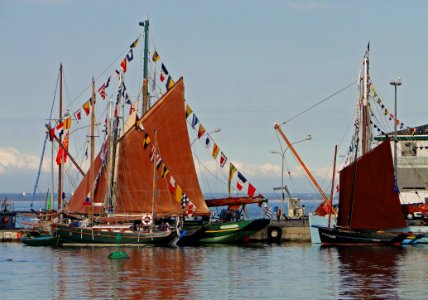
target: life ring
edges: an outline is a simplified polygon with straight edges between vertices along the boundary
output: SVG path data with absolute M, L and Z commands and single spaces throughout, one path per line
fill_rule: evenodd
M 143 225 L 147 226 L 152 224 L 153 220 L 152 216 L 148 214 L 147 214 L 143 216 L 142 221 Z
M 9 222 L 9 218 L 6 216 L 4 216 L 2 220 L 2 222 L 6 224 L 7 223 Z
M 281 242 L 282 234 L 282 230 L 280 227 L 274 226 L 270 226 L 272 227 L 268 227 L 267 235 L 268 237 L 268 242 L 272 242 L 279 243 Z

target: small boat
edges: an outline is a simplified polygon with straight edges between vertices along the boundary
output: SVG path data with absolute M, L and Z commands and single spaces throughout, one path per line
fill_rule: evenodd
M 241 219 L 242 211 L 245 211 L 246 204 L 260 204 L 268 201 L 264 198 L 258 197 L 228 197 L 224 198 L 212 199 L 206 201 L 208 207 L 228 206 L 221 211 L 219 219 L 213 221 L 206 226 L 208 227 L 201 238 L 200 243 L 202 244 L 217 243 L 239 243 L 248 241 L 250 236 L 266 227 L 270 223 L 270 219 L 249 219 L 247 220 Z
M 60 241 L 60 237 L 59 236 L 47 235 L 29 235 L 27 236 L 23 236 L 21 239 L 22 243 L 29 246 L 58 246 Z
M 344 229 L 337 227 L 328 228 L 326 227 L 318 227 L 320 237 L 322 244 L 327 245 L 366 245 L 370 244 L 385 245 L 400 245 L 409 235 L 406 233 L 394 233 L 379 231 L 360 230 Z
M 245 220 L 225 222 L 214 222 L 210 224 L 208 228 L 205 232 L 200 241 L 200 243 L 204 244 L 215 243 L 239 243 L 248 241 L 250 236 L 256 232 L 261 230 L 267 226 L 271 221 L 268 219 L 255 219 L 253 220 Z

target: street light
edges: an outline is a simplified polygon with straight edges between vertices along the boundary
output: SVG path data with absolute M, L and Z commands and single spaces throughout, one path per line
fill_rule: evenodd
M 397 86 L 398 86 L 402 85 L 400 77 L 397 78 L 399 79 L 390 81 L 390 85 L 394 86 L 395 100 L 395 109 L 394 114 L 395 118 L 394 123 L 394 170 L 395 180 L 395 184 L 394 188 L 396 192 L 398 192 L 397 175 L 397 126 Z
M 204 135 L 208 135 L 214 133 L 220 132 L 221 130 L 221 128 L 217 128 L 213 130 L 213 131 L 205 133 Z M 195 137 L 191 143 L 191 147 L 193 145 L 195 141 L 199 139 L 199 137 Z
M 285 197 L 284 190 L 284 169 L 285 153 L 289 148 L 288 145 L 285 149 L 281 149 L 281 153 L 280 151 L 272 150 L 271 151 L 272 154 L 278 154 L 280 155 L 282 159 L 281 178 L 281 185 L 282 197 L 281 201 L 282 201 L 281 205 L 281 209 L 282 213 L 284 210 L 283 206 L 284 206 Z M 307 141 L 312 139 L 312 138 L 311 134 L 308 134 L 306 138 L 292 143 L 292 145 L 302 142 Z

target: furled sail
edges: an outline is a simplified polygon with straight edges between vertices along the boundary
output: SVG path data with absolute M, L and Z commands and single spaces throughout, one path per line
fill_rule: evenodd
M 187 197 L 195 205 L 194 215 L 208 215 L 209 211 L 202 194 L 197 177 L 193 159 L 185 116 L 184 95 L 184 84 L 181 78 L 142 118 L 143 131 L 135 125 L 120 139 L 119 160 L 117 169 L 116 198 L 115 212 L 119 214 L 130 213 L 148 213 L 152 212 L 153 190 L 153 174 L 157 173 L 156 186 L 156 192 L 154 198 L 154 204 L 156 215 L 161 216 L 182 214 L 183 210 L 180 199 L 176 199 L 176 194 L 168 188 L 172 175 L 176 185 L 180 187 Z M 163 166 L 170 172 L 167 176 L 161 176 Z M 159 156 L 152 156 L 152 145 Z M 150 144 L 145 143 L 146 133 L 150 139 Z
M 405 227 L 406 225 L 400 204 L 399 195 L 394 190 L 394 175 L 391 149 L 389 140 L 387 140 L 368 153 L 361 157 L 355 162 L 344 168 L 340 173 L 340 185 L 339 206 L 338 225 L 355 229 L 388 229 Z

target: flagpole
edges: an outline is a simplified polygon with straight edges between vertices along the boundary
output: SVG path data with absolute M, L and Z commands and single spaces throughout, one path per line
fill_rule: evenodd
M 58 206 L 57 211 L 60 212 L 62 211 L 62 168 L 63 158 L 60 159 L 60 163 L 58 166 Z M 62 62 L 60 65 L 60 87 L 59 116 L 59 122 L 62 122 L 62 89 L 63 73 Z M 62 142 L 62 135 L 59 135 L 59 143 L 61 146 Z

